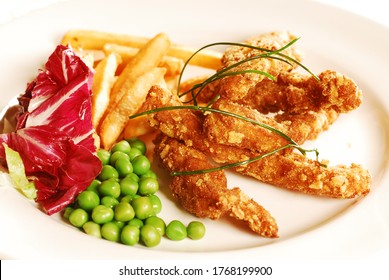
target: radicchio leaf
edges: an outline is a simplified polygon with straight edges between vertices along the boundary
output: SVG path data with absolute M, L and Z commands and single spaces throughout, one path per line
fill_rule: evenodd
M 24 95 L 19 98 L 19 103 L 24 109 L 24 113 L 18 118 L 17 131 L 5 134 L 0 134 L 0 143 L 5 143 L 11 148 L 19 152 L 25 166 L 26 175 L 35 177 L 35 184 L 37 191 L 37 197 L 36 201 L 40 203 L 48 214 L 56 213 L 72 202 L 79 193 L 88 187 L 89 183 L 101 172 L 101 162 L 96 155 L 96 149 L 94 145 L 93 130 L 91 119 L 91 86 L 94 72 L 70 49 L 60 45 L 55 50 L 45 65 L 45 70 L 40 72 L 35 81 L 29 84 Z M 5 159 L 4 147 L 0 145 L 0 159 Z

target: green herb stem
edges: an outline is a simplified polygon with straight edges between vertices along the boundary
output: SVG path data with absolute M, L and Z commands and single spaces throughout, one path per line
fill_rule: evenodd
M 222 170 L 236 167 L 249 164 L 267 157 L 286 149 L 291 148 L 296 148 L 300 150 L 302 148 L 293 144 L 288 144 L 273 150 L 267 153 L 265 153 L 259 156 L 246 160 L 229 164 L 223 165 L 217 167 L 206 169 L 197 170 L 185 171 L 180 171 L 172 172 L 171 175 L 172 176 L 190 175 L 203 174 L 220 171 Z M 305 154 L 305 152 L 314 152 L 316 153 L 316 157 L 318 157 L 318 151 L 315 149 L 311 150 L 307 150 L 303 149 Z M 326 166 L 320 163 L 321 166 L 325 167 Z

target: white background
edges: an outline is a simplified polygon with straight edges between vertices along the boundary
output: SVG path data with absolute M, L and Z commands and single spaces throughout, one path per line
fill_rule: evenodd
M 317 0 L 320 2 L 335 6 L 349 11 L 369 18 L 382 24 L 389 26 L 389 19 L 387 11 L 387 2 L 382 0 Z M 67 0 L 0 0 L 0 24 L 5 23 L 11 20 L 16 17 L 21 16 L 35 9 L 38 9 L 52 4 L 58 2 L 65 1 Z

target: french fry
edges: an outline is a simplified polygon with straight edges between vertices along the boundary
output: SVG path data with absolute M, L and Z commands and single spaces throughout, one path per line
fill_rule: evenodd
M 122 98 L 128 92 L 132 85 L 138 77 L 146 73 L 160 64 L 162 58 L 166 53 L 170 45 L 170 41 L 167 35 L 163 33 L 158 34 L 152 39 L 142 48 L 139 51 L 136 56 L 133 57 L 119 76 L 112 89 L 111 94 L 111 100 L 110 104 L 108 108 L 108 113 L 115 107 Z
M 91 99 L 92 103 L 92 123 L 94 127 L 97 131 L 101 120 L 109 105 L 110 101 L 110 95 L 112 87 L 116 79 L 115 74 L 117 68 L 121 60 L 119 56 L 114 53 L 109 53 L 103 60 L 99 62 L 95 69 L 95 73 L 93 81 L 92 90 L 92 95 Z
M 114 44 L 109 43 L 104 45 L 103 50 L 106 55 L 107 55 L 113 52 L 119 54 L 122 59 L 122 64 L 124 65 L 128 64 L 131 59 L 136 56 L 140 49 L 137 48 Z M 162 67 L 166 68 L 166 77 L 169 77 L 179 75 L 183 67 L 184 63 L 182 59 L 170 56 L 164 56 L 161 61 L 158 67 Z M 121 73 L 123 69 L 119 69 L 118 72 Z
M 123 34 L 119 34 L 89 30 L 74 29 L 67 32 L 62 39 L 61 44 L 66 46 L 69 44 L 75 49 L 89 49 L 102 50 L 106 43 L 111 43 L 128 46 L 132 47 L 139 48 L 143 47 L 150 39 L 146 37 L 127 35 Z
M 154 85 L 163 83 L 163 77 L 166 70 L 163 68 L 155 68 L 147 72 L 136 79 L 127 90 L 124 96 L 120 100 L 113 110 L 109 112 L 102 122 L 100 129 L 100 136 L 102 147 L 109 150 L 121 134 L 127 123 L 130 115 L 131 115 L 137 112 L 146 98 L 149 89 Z
M 150 133 L 155 131 L 155 128 L 151 127 L 148 120 L 149 116 L 145 115 L 132 119 L 131 119 L 127 122 L 123 132 L 123 136 L 125 139 L 129 139 L 135 137 L 139 137 Z
M 144 37 L 95 31 L 77 29 L 68 31 L 64 36 L 61 43 L 64 45 L 70 44 L 74 48 L 89 49 L 102 50 L 105 44 L 116 44 L 129 47 L 140 48 L 144 46 L 150 40 Z M 221 67 L 221 61 L 222 53 L 210 50 L 203 50 L 192 58 L 189 64 L 212 69 L 216 70 Z M 187 61 L 193 53 L 197 51 L 197 49 L 192 48 L 176 44 L 172 44 L 167 54 L 167 55 L 179 58 L 185 61 Z
M 196 54 L 189 62 L 190 65 L 193 65 L 211 69 L 216 70 L 220 69 L 222 65 L 221 64 L 222 53 L 216 51 L 208 50 L 203 50 Z M 169 49 L 168 55 L 182 59 L 183 61 L 187 61 L 197 50 L 197 49 L 192 48 L 176 44 Z
M 107 43 L 103 46 L 103 50 L 105 54 L 108 54 L 113 52 L 117 53 L 122 57 L 123 61 L 124 64 L 128 63 L 130 59 L 134 57 L 139 51 L 139 48 L 132 47 L 128 46 L 111 43 Z

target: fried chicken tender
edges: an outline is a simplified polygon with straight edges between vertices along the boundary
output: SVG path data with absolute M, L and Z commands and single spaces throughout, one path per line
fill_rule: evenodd
M 362 92 L 350 78 L 335 71 L 327 70 L 318 75 L 319 79 L 293 71 L 296 65 L 269 58 L 260 58 L 243 63 L 228 71 L 260 70 L 268 73 L 277 78 L 273 81 L 262 75 L 251 73 L 227 76 L 206 85 L 198 96 L 198 89 L 193 90 L 197 103 L 213 101 L 216 96 L 221 97 L 211 105 L 224 113 L 181 108 L 155 112 L 149 115 L 150 126 L 160 131 L 160 135 L 155 141 L 156 146 L 155 151 L 164 167 L 171 172 L 190 171 L 208 169 L 219 165 L 245 163 L 231 168 L 237 173 L 252 177 L 262 182 L 286 189 L 310 195 L 341 199 L 349 199 L 369 194 L 371 183 L 371 174 L 359 164 L 330 166 L 328 161 L 319 162 L 300 153 L 287 144 L 296 143 L 300 145 L 306 141 L 316 139 L 319 134 L 327 129 L 342 114 L 358 108 L 362 102 Z M 225 172 L 221 170 L 209 173 L 174 176 L 170 187 L 173 197 L 177 199 L 184 209 L 198 216 L 216 219 L 227 215 L 244 222 L 255 232 L 266 237 L 276 237 L 278 229 L 275 220 L 263 207 L 243 193 L 238 187 L 228 188 Z M 150 90 L 145 102 L 139 112 L 174 106 L 183 106 L 183 101 L 191 100 L 191 95 L 180 98 L 164 86 L 153 86 Z M 286 32 L 272 32 L 249 39 L 244 43 L 270 50 L 278 50 L 293 40 L 294 36 Z M 222 59 L 223 68 L 219 72 L 242 60 L 251 58 L 265 51 L 235 46 L 225 52 Z M 190 91 L 192 86 L 202 82 L 207 77 L 199 77 L 182 84 L 181 92 Z M 293 44 L 282 52 L 299 62 L 302 58 Z
M 273 150 L 290 143 L 290 141 L 281 135 L 267 128 L 243 120 L 218 113 L 211 113 L 206 118 L 204 122 L 204 129 L 209 140 L 215 143 L 244 148 L 258 152 L 267 152 Z M 322 110 L 318 112 L 309 111 L 303 114 L 295 115 L 281 115 L 277 117 L 272 117 L 261 114 L 257 111 L 245 106 L 222 99 L 214 103 L 214 108 L 240 115 L 280 131 L 292 139 L 299 144 L 303 143 L 307 140 L 312 140 L 316 138 L 318 134 L 327 129 L 338 118 L 338 113 L 333 110 Z
M 180 110 L 172 110 L 159 112 L 151 115 L 149 119 L 150 126 L 158 129 L 166 135 L 170 137 L 184 141 L 187 146 L 201 148 L 203 145 L 202 128 L 203 116 L 200 114 L 196 114 L 193 110 L 187 109 L 182 109 Z M 177 95 L 173 95 L 171 91 L 164 87 L 160 86 L 152 86 L 146 99 L 139 112 L 149 111 L 158 108 L 183 105 Z
M 323 167 L 316 160 L 312 160 L 301 154 L 290 152 L 282 154 L 275 154 L 252 163 L 245 166 L 240 166 L 234 169 L 239 173 L 253 177 L 263 182 L 295 191 L 317 196 L 324 196 L 332 198 L 348 199 L 366 195 L 370 192 L 371 178 L 370 173 L 359 165 L 355 164 L 348 166 L 342 165 Z
M 247 164 L 232 168 L 237 172 L 243 175 L 250 176 L 262 182 L 286 189 L 303 193 L 310 195 L 341 199 L 348 199 L 366 195 L 370 192 L 371 180 L 371 176 L 369 172 L 361 166 L 353 163 L 349 166 L 343 165 L 330 166 L 324 167 L 317 161 L 295 152 L 290 149 L 288 149 Z M 229 146 L 212 145 L 212 159 L 221 164 L 228 164 L 246 160 L 260 156 L 247 150 Z M 326 160 L 322 164 L 329 164 Z
M 199 217 L 204 218 L 218 219 L 223 216 L 228 215 L 231 217 L 244 222 L 253 231 L 261 236 L 273 238 L 278 236 L 278 228 L 276 222 L 269 212 L 246 195 L 237 187 L 231 189 L 227 188 L 227 181 L 224 171 L 216 171 L 212 173 L 189 175 L 174 176 L 170 187 L 173 197 L 177 199 L 183 208 Z M 196 149 L 188 147 L 178 140 L 164 136 L 158 137 L 155 142 L 156 146 L 155 150 L 163 164 L 170 172 L 177 171 L 189 171 L 205 169 L 215 167 L 209 161 L 207 156 Z
M 346 113 L 359 107 L 362 102 L 362 93 L 353 80 L 346 76 L 335 71 L 327 70 L 318 75 L 319 82 L 311 75 L 305 75 L 296 71 L 280 73 L 276 81 L 265 79 L 251 89 L 244 99 L 237 101 L 237 103 L 253 108 L 264 114 L 275 113 L 282 111 L 291 114 L 298 114 L 302 112 L 332 109 L 340 113 Z
M 265 209 L 247 196 L 238 188 L 228 189 L 224 171 L 220 171 L 198 175 L 175 176 L 170 186 L 173 195 L 187 211 L 199 217 L 207 217 L 213 219 L 217 219 L 227 214 L 235 219 L 245 222 L 250 229 L 262 236 L 269 237 L 277 237 L 277 223 Z M 209 157 L 201 151 L 208 152 L 209 146 L 207 141 L 202 134 L 202 117 L 190 109 L 164 111 L 153 114 L 150 120 L 150 125 L 160 130 L 166 136 L 157 138 L 155 152 L 169 171 L 185 171 L 206 169 L 216 166 L 209 163 Z M 167 89 L 160 86 L 153 86 L 141 110 L 149 110 L 162 107 L 182 105 L 179 99 Z
M 213 107 L 252 119 L 278 130 L 287 135 L 300 145 L 307 140 L 314 140 L 323 131 L 327 130 L 340 114 L 356 109 L 362 103 L 362 93 L 355 83 L 349 78 L 334 71 L 326 71 L 319 74 L 320 80 L 318 81 L 312 76 L 291 73 L 280 74 L 278 82 L 264 80 L 260 83 L 241 100 L 236 103 L 222 98 L 215 103 Z M 267 152 L 288 143 L 286 139 L 270 130 L 246 121 L 217 113 L 212 113 L 205 120 L 204 127 L 208 134 L 209 139 L 217 143 L 243 147 L 257 151 Z M 269 116 L 269 112 L 278 114 Z
M 209 76 L 198 76 L 189 79 L 183 82 L 180 87 L 180 94 L 183 95 L 181 100 L 186 101 L 193 101 L 193 95 L 195 95 L 197 102 L 201 104 L 206 104 L 212 100 L 218 95 L 219 91 L 219 80 L 213 81 L 212 83 L 208 83 L 204 88 L 200 89 L 195 89 L 193 88 L 204 82 Z
M 220 82 L 220 93 L 225 97 L 233 101 L 241 99 L 257 84 L 267 77 L 253 73 L 246 73 L 244 74 L 236 75 L 223 78 Z M 276 77 L 282 72 L 289 71 L 295 68 L 296 65 L 286 63 L 278 59 L 266 58 L 250 60 L 249 61 L 233 68 L 232 71 L 251 70 L 258 70 L 266 72 Z M 287 32 L 271 32 L 254 37 L 249 39 L 244 42 L 245 44 L 263 48 L 268 50 L 275 51 L 283 47 L 296 38 L 295 36 Z M 222 60 L 223 69 L 236 63 L 266 52 L 258 50 L 250 48 L 238 46 L 233 46 L 225 51 Z M 294 44 L 281 52 L 299 61 L 301 60 L 301 55 L 296 48 Z
M 271 184 L 280 187 L 312 195 L 323 196 L 334 198 L 350 198 L 365 195 L 370 191 L 371 177 L 368 171 L 359 165 L 353 164 L 349 167 L 343 165 L 323 167 L 315 160 L 294 152 L 290 149 L 287 149 L 262 159 L 233 169 L 239 173 L 253 177 L 262 182 Z M 248 160 L 280 147 L 271 143 L 266 146 L 268 151 L 263 148 L 251 149 L 245 146 L 221 144 L 208 138 L 204 130 L 205 123 L 213 115 L 218 115 L 213 113 L 205 117 L 197 114 L 186 108 L 185 110 L 171 110 L 154 114 L 150 120 L 151 124 L 165 134 L 181 141 L 186 145 L 202 152 L 220 164 L 229 164 Z M 178 98 L 165 88 L 155 85 L 150 91 L 145 103 L 146 108 L 154 108 L 172 106 L 181 104 Z M 300 139 L 308 138 L 309 133 L 305 133 Z M 228 127 L 218 124 L 222 128 L 229 132 Z M 301 133 L 301 129 L 296 129 L 296 133 Z

